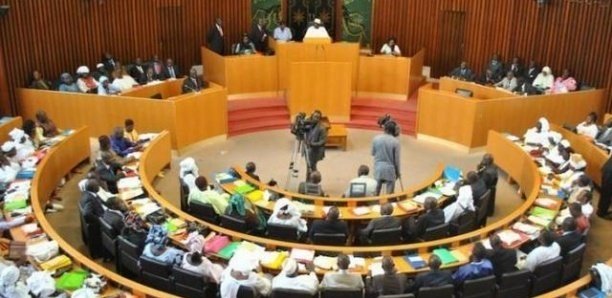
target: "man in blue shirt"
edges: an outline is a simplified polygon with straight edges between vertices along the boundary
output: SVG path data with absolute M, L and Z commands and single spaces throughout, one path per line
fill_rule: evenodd
M 275 28 L 273 35 L 274 39 L 278 41 L 283 41 L 287 42 L 292 40 L 292 33 L 290 28 L 286 27 L 285 22 L 281 21 L 279 25 L 279 27 Z
M 133 143 L 124 137 L 124 131 L 122 127 L 116 127 L 113 132 L 113 134 L 110 139 L 111 139 L 111 146 L 112 150 L 116 152 L 118 156 L 124 157 L 129 154 L 133 152 L 141 150 L 141 145 Z
M 476 279 L 491 275 L 494 273 L 492 264 L 486 257 L 486 250 L 484 246 L 481 242 L 477 242 L 474 246 L 472 250 L 471 261 L 470 263 L 462 266 L 454 273 L 452 277 L 454 281 L 455 285 L 460 286 L 464 281 L 469 280 Z

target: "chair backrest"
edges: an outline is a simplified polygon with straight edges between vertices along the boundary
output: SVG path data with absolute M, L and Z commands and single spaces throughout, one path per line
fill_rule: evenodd
M 314 244 L 319 245 L 321 245 L 342 246 L 346 244 L 347 236 L 347 235 L 341 233 L 329 234 L 319 233 L 315 233 L 312 240 Z
M 321 194 L 321 188 L 320 184 L 316 184 L 307 182 L 305 184 L 305 190 L 304 190 L 306 195 L 312 195 L 317 196 Z
M 366 183 L 360 183 L 354 182 L 356 183 L 351 183 L 349 187 L 349 197 L 352 198 L 366 197 Z
M 330 288 L 323 288 L 320 292 L 320 297 L 323 298 L 348 298 L 363 297 L 363 292 L 360 288 L 359 290 L 355 289 Z
M 435 287 L 421 287 L 418 292 L 417 297 L 420 298 L 451 298 L 453 297 L 454 289 L 453 285 L 443 285 L 445 286 Z
M 463 283 L 463 294 L 462 298 L 483 298 L 494 297 L 496 286 L 496 280 L 494 275 L 490 275 L 485 277 L 471 280 L 468 280 Z
M 77 203 L 79 211 L 79 216 L 81 228 L 81 233 L 82 239 L 85 244 L 87 244 L 89 237 L 88 224 L 85 219 L 84 215 L 84 211 L 81 205 Z
M 540 294 L 544 293 L 557 288 L 561 281 L 561 275 L 563 263 L 563 259 L 560 256 L 553 259 L 547 261 L 543 263 L 536 267 L 533 273 L 533 282 L 531 294 L 532 296 L 536 296 Z
M 422 237 L 423 241 L 431 241 L 440 239 L 444 238 L 448 236 L 449 226 L 448 222 L 440 225 L 428 228 L 426 230 Z
M 102 245 L 106 251 L 112 255 L 113 257 L 116 256 L 117 246 L 117 234 L 111 225 L 105 220 L 101 217 L 99 219 L 100 224 L 101 234 Z
M 498 287 L 498 291 L 497 298 L 510 298 L 527 297 L 529 296 L 531 272 L 527 270 L 514 271 L 516 272 L 505 273 L 501 276 Z
M 571 282 L 579 277 L 586 245 L 583 243 L 578 246 L 569 252 L 565 257 L 563 261 L 563 265 L 562 282 L 565 283 Z
M 104 233 L 108 234 L 111 238 L 116 238 L 117 236 L 117 231 L 115 231 L 113 227 L 102 217 L 99 218 L 101 232 Z
M 170 267 L 165 263 L 148 257 L 144 255 L 140 257 L 140 264 L 142 271 L 155 275 L 160 276 L 164 276 L 168 277 L 171 273 Z
M 459 235 L 470 232 L 475 229 L 476 219 L 476 214 L 474 211 L 466 210 L 459 217 L 455 219 L 450 222 L 449 231 L 450 235 Z
M 294 241 L 297 239 L 298 231 L 296 227 L 289 226 L 285 225 L 281 225 L 270 223 L 268 223 L 267 228 L 267 235 L 272 238 L 277 239 L 283 240 Z
M 204 276 L 200 274 L 175 266 L 172 269 L 172 275 L 174 279 L 175 284 L 185 285 L 191 288 L 203 290 L 206 285 L 204 281 Z
M 179 178 L 180 188 L 180 207 L 182 211 L 189 212 L 189 206 L 188 201 L 189 193 L 190 193 L 189 186 L 182 180 L 184 179 Z
M 397 244 L 401 242 L 402 234 L 402 230 L 401 226 L 396 228 L 382 229 L 375 230 L 371 233 L 370 242 L 371 245 L 384 245 Z
M 140 253 L 138 246 L 130 242 L 126 239 L 121 236 L 118 236 L 118 252 L 117 250 L 118 267 L 119 271 L 123 274 L 125 269 L 137 277 L 140 276 L 140 267 L 138 264 Z
M 206 204 L 195 201 L 191 201 L 189 205 L 190 214 L 198 218 L 211 223 L 218 223 L 219 218 L 214 209 L 210 204 Z
M 222 215 L 220 224 L 221 226 L 229 229 L 235 231 L 245 233 L 247 232 L 247 226 L 246 221 L 241 219 L 235 218 L 231 216 L 226 215 Z
M 477 207 L 476 212 L 476 224 L 480 227 L 485 226 L 486 224 L 488 213 L 489 206 L 491 199 L 491 191 L 489 188 L 479 199 L 480 205 Z
M 377 297 L 379 298 L 414 298 L 416 297 L 412 294 L 397 294 L 395 295 L 381 295 Z
M 307 292 L 303 291 L 288 289 L 280 289 L 276 288 L 278 289 L 273 289 L 271 295 L 272 298 L 284 298 L 288 297 L 297 298 L 309 298 L 318 297 L 318 295 L 313 295 Z
M 257 296 L 256 291 L 252 288 L 247 286 L 243 286 L 241 285 L 238 290 L 237 295 L 237 297 L 244 298 L 256 298 Z

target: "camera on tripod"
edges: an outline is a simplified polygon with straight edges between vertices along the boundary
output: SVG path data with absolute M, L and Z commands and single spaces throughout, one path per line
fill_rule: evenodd
M 316 122 L 311 119 L 311 117 L 307 117 L 305 112 L 301 112 L 296 115 L 295 120 L 291 128 L 291 133 L 295 135 L 298 139 L 298 140 L 302 140 L 307 133 L 316 125 Z
M 401 129 L 397 123 L 391 116 L 390 114 L 385 114 L 385 115 L 379 118 L 377 122 L 377 123 L 379 127 L 384 129 L 387 124 L 392 125 L 396 128 L 393 134 L 394 137 L 398 137 L 401 133 Z

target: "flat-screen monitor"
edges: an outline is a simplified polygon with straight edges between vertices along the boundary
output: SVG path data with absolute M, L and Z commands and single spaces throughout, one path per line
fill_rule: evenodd
M 455 93 L 463 97 L 469 98 L 473 97 L 473 92 L 469 90 L 460 88 L 457 88 L 455 91 Z

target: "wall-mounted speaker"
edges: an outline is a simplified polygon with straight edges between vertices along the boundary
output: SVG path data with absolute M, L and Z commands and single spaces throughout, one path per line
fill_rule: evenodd
M 547 5 L 552 1 L 550 0 L 536 0 L 537 5 L 540 7 L 542 7 Z
M 8 14 L 8 12 L 10 8 L 10 6 L 8 5 L 0 5 L 0 17 L 2 17 Z

